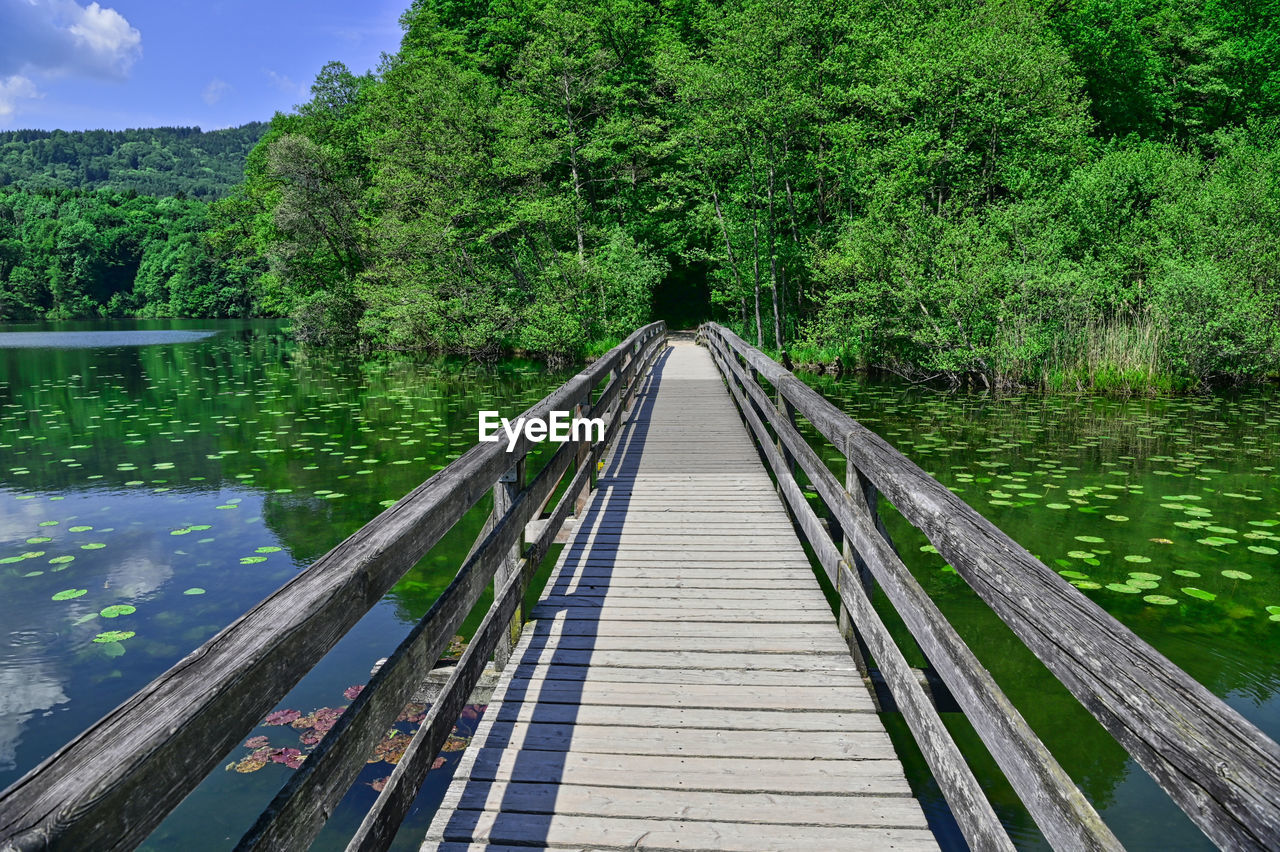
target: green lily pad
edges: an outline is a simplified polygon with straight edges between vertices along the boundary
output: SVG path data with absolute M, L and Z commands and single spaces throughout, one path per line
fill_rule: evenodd
M 1172 573 L 1182 577 L 1193 578 L 1197 578 L 1202 575 L 1198 572 L 1187 569 L 1175 569 Z
M 1144 596 L 1143 600 L 1148 603 L 1152 604 L 1165 606 L 1174 605 L 1178 603 L 1177 599 L 1165 595 L 1155 594 Z
M 1212 601 L 1216 600 L 1217 595 L 1199 588 L 1191 587 L 1185 587 L 1181 590 L 1186 595 L 1207 601 Z
M 120 604 L 106 607 L 99 612 L 105 618 L 115 618 L 124 615 L 128 615 L 136 612 L 136 608 L 130 605 Z
M 1133 554 L 1124 556 L 1125 561 L 1142 564 L 1151 562 L 1151 558 L 1140 555 L 1131 555 Z
M 1117 583 L 1109 583 L 1105 588 L 1112 591 L 1128 594 L 1137 594 L 1142 590 L 1134 585 Z
M 87 590 L 83 589 L 69 589 L 58 592 L 52 596 L 52 600 L 59 601 L 77 598 L 87 594 Z
M 185 590 L 183 593 L 185 595 L 201 595 L 206 593 L 205 589 L 197 587 L 193 587 Z
M 1257 545 L 1252 545 L 1247 548 L 1253 552 L 1265 555 L 1277 555 L 1280 551 L 1272 547 Z
M 123 631 L 113 630 L 98 634 L 92 641 L 96 643 L 104 644 L 111 642 L 120 642 L 130 638 L 136 635 L 134 631 Z
M 1249 580 L 1253 579 L 1253 575 L 1242 571 L 1231 569 L 1220 572 L 1225 578 L 1236 580 Z

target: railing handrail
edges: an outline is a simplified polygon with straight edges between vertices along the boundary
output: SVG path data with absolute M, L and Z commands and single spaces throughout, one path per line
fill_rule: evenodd
M 511 453 L 503 443 L 480 443 L 424 482 L 0 793 L 0 851 L 57 848 L 131 849 L 143 840 L 370 608 L 494 486 L 500 476 L 529 453 L 531 442 L 521 433 Z M 591 396 L 606 378 L 611 378 L 593 409 L 613 411 L 615 432 L 637 376 L 652 359 L 665 335 L 665 324 L 659 321 L 643 327 L 526 411 L 525 418 L 542 418 L 555 410 L 593 410 Z M 541 510 L 568 466 L 570 446 L 563 446 L 552 459 L 557 471 L 540 477 L 480 536 L 484 541 L 463 564 L 473 570 L 454 600 L 461 613 L 434 607 L 405 642 L 461 619 L 514 545 L 522 540 L 523 524 L 514 522 Z M 356 713 L 372 703 L 377 690 L 367 688 L 347 712 L 372 720 L 381 719 L 380 712 Z M 433 640 L 415 646 L 427 669 L 440 656 Z M 333 753 L 341 738 L 337 726 L 320 745 Z M 575 487 L 590 483 L 579 452 Z M 502 586 L 508 591 L 529 572 L 516 571 Z M 309 845 L 301 836 L 289 839 L 290 848 Z M 587 457 L 595 459 L 605 446 L 599 441 Z M 494 606 L 511 603 L 499 589 Z M 546 530 L 534 548 L 548 546 Z M 567 510 L 557 506 L 560 522 Z M 484 635 L 497 641 L 495 630 Z
M 1211 839 L 1225 849 L 1280 849 L 1280 745 L 1063 579 L 909 459 L 729 329 L 710 322 L 700 330 L 720 350 L 717 362 L 731 387 L 744 379 L 763 395 L 755 376 L 763 377 L 778 393 L 780 405 L 760 408 L 780 441 L 792 431 L 788 409 L 798 413 L 845 456 L 851 475 L 836 494 L 822 484 L 825 465 L 813 483 L 860 552 L 847 561 L 865 561 L 877 580 L 894 582 L 888 563 L 897 557 L 875 533 L 870 516 L 857 517 L 854 476 L 881 493 L 928 538 L 947 562 Z M 848 565 L 836 576 L 842 599 L 855 592 L 856 578 Z M 999 755 L 1009 744 L 986 742 L 1016 788 L 1019 784 Z M 941 673 L 964 707 L 964 684 L 948 679 L 939 659 Z M 731 377 L 739 357 L 754 375 Z M 1034 816 L 1039 803 L 1026 801 L 1030 787 L 1019 792 Z M 797 444 L 788 444 L 786 463 L 793 463 Z M 1093 842 L 1106 845 L 1106 834 Z

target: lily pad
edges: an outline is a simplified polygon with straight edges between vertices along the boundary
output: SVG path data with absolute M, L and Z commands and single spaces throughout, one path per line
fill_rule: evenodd
M 1187 595 L 1206 601 L 1212 601 L 1216 600 L 1217 595 L 1211 592 L 1194 587 L 1183 587 L 1182 592 Z
M 129 639 L 136 635 L 134 631 L 125 631 L 111 630 L 99 634 L 91 641 L 102 644 L 113 642 L 120 642 Z
M 125 604 L 119 604 L 106 607 L 99 612 L 105 618 L 115 618 L 124 615 L 128 615 L 136 612 L 136 607 Z
M 87 589 L 68 589 L 58 592 L 52 596 L 52 600 L 59 601 L 77 598 L 87 594 Z
M 1249 573 L 1232 569 L 1221 571 L 1222 576 L 1234 580 L 1249 580 L 1253 579 L 1253 575 Z
M 1148 603 L 1152 604 L 1165 606 L 1174 605 L 1178 603 L 1177 599 L 1165 595 L 1155 594 L 1144 596 L 1143 600 Z

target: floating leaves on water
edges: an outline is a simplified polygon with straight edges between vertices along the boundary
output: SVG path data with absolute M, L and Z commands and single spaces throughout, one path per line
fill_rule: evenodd
M 266 557 L 260 556 L 249 556 L 240 558 L 240 564 L 254 564 L 266 561 Z
M 81 549 L 86 550 L 93 550 L 102 549 L 106 547 L 106 543 L 91 542 L 81 545 Z
M 63 555 L 49 559 L 49 564 L 55 564 L 59 565 L 68 564 L 76 559 L 76 557 L 72 555 Z
M 1133 579 L 1137 580 L 1152 581 L 1157 581 L 1162 579 L 1160 575 L 1144 572 L 1130 572 L 1128 576 Z
M 105 618 L 115 618 L 124 615 L 128 615 L 136 612 L 136 608 L 130 605 L 120 604 L 106 607 L 100 611 L 100 615 Z
M 244 747 L 252 749 L 258 749 L 269 745 L 268 737 L 261 735 L 250 738 L 244 742 Z
M 1086 535 L 1075 535 L 1075 540 L 1087 543 L 1104 543 L 1105 539 L 1096 536 Z
M 88 593 L 86 589 L 69 589 L 58 592 L 52 596 L 52 600 L 59 601 L 68 600 L 80 597 Z
M 1044 505 L 1046 508 L 1056 510 L 1066 510 L 1071 508 L 1070 504 L 1060 503 L 1049 503 Z
M 47 536 L 35 536 L 37 537 L 28 538 L 25 543 L 32 544 L 38 544 L 47 542 L 52 541 L 52 538 Z
M 1095 554 L 1090 551 L 1084 551 L 1074 550 L 1068 552 L 1068 556 L 1074 559 L 1086 560 L 1093 558 Z
M 1238 580 L 1249 580 L 1253 579 L 1253 575 L 1249 573 L 1232 569 L 1221 571 L 1221 575 L 1229 579 Z
M 96 643 L 100 643 L 121 642 L 136 635 L 134 631 L 123 631 L 113 630 L 98 634 L 92 641 Z
M 1204 544 L 1210 546 L 1219 547 L 1238 543 L 1236 539 L 1229 538 L 1218 536 L 1211 536 L 1201 539 L 1197 539 L 1198 543 Z
M 1114 522 L 1124 522 L 1129 520 L 1129 517 L 1121 515 L 1106 515 L 1105 518 Z
M 1183 587 L 1182 592 L 1187 595 L 1206 601 L 1212 601 L 1216 600 L 1217 595 L 1211 592 L 1194 587 Z
M 1165 538 L 1152 538 L 1148 540 L 1153 543 L 1164 544 L 1173 544 L 1172 540 Z
M 263 546 L 255 549 L 255 553 L 261 554 L 278 552 L 282 550 L 282 548 L 278 546 Z
M 364 685 L 355 685 L 347 687 L 342 694 L 349 700 L 355 700 L 364 689 Z
M 1079 589 L 1088 590 L 1094 590 L 1102 588 L 1102 585 L 1096 582 L 1089 580 L 1072 580 L 1070 584 Z
M 1125 561 L 1142 564 L 1151 562 L 1151 558 L 1144 556 L 1131 554 L 1124 557 Z
M 1109 583 L 1104 587 L 1112 591 L 1128 594 L 1136 594 L 1142 590 L 1134 585 L 1117 583 Z
M 1143 596 L 1144 601 L 1151 604 L 1166 606 L 1170 605 L 1174 605 L 1178 603 L 1177 599 L 1165 595 L 1157 594 Z
M 1087 579 L 1088 575 L 1080 572 L 1069 570 L 1065 570 L 1057 572 L 1062 576 L 1069 579 L 1075 579 L 1080 580 Z
M 1280 551 L 1274 548 L 1268 546 L 1252 545 L 1247 548 L 1253 552 L 1265 555 L 1277 555 Z
M 1200 573 L 1193 570 L 1185 569 L 1175 569 L 1172 573 L 1179 576 L 1190 578 L 1197 578 L 1201 576 Z
M 202 595 L 206 593 L 205 589 L 197 587 L 193 587 L 185 590 L 183 593 L 185 595 Z
M 938 550 L 934 545 L 930 544 L 925 545 L 920 547 L 920 551 L 925 553 L 938 554 Z
M 273 711 L 262 722 L 263 725 L 275 726 L 288 725 L 302 716 L 299 710 L 288 709 Z
M 82 525 L 68 527 L 68 531 L 73 533 L 90 531 L 94 528 L 92 526 Z

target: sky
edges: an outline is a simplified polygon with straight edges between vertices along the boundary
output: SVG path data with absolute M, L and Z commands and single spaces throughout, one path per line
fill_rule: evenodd
M 377 68 L 382 53 L 396 51 L 400 38 L 399 17 L 411 0 L 135 0 L 0 0 L 0 130 L 31 129 L 87 130 L 163 126 L 198 126 L 207 131 L 265 119 L 309 99 L 309 85 L 325 62 L 337 59 L 357 73 Z

